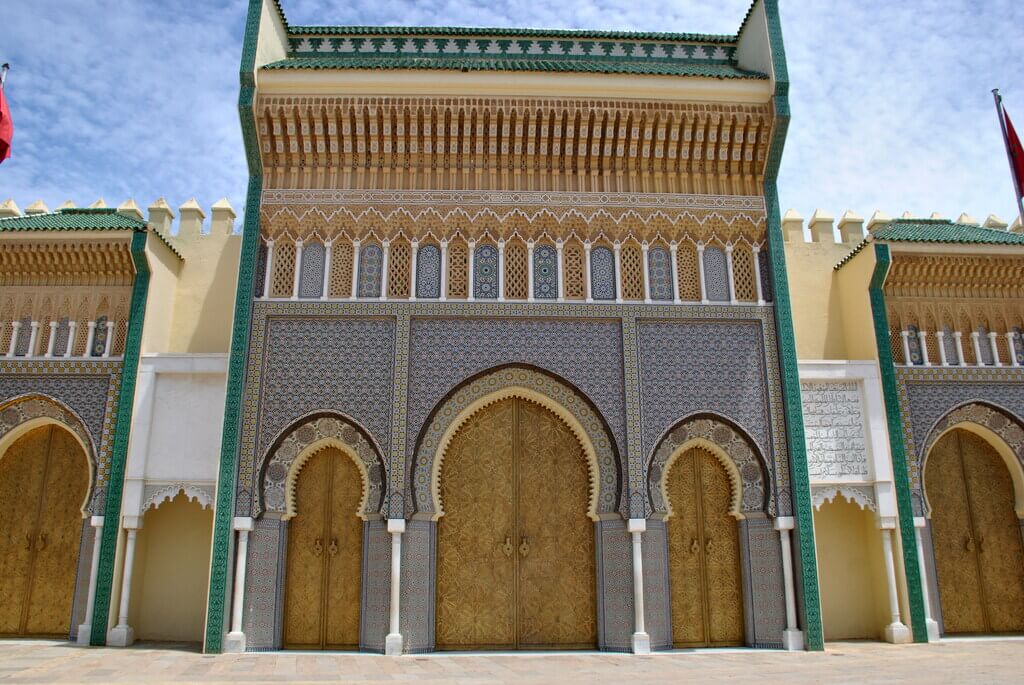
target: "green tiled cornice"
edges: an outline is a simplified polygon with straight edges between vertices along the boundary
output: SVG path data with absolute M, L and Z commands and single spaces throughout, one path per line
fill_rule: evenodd
M 958 244 L 1024 245 L 1024 234 L 952 222 L 947 220 L 919 219 L 894 220 L 872 233 L 872 239 L 877 241 L 900 242 L 924 242 Z
M 57 212 L 0 219 L 0 231 L 146 231 L 148 226 L 146 222 L 118 212 L 112 208 L 76 208 L 57 210 Z M 181 254 L 162 233 L 154 229 L 150 229 L 177 257 L 183 258 Z
M 461 37 L 544 38 L 556 38 L 640 41 L 646 40 L 733 43 L 738 39 L 736 35 L 690 33 L 573 29 L 556 29 L 480 27 L 386 26 L 288 26 L 289 36 L 316 35 L 347 36 L 403 36 Z
M 911 497 L 898 389 L 889 340 L 889 330 L 884 295 L 884 283 L 891 261 L 889 246 L 876 243 L 874 247 L 876 263 L 869 287 L 869 296 L 879 364 L 893 469 L 904 565 L 914 642 L 928 642 L 919 560 L 917 550 Z
M 791 472 L 791 483 L 801 594 L 802 621 L 806 648 L 810 650 L 820 650 L 824 648 L 811 498 L 797 358 L 778 197 L 777 179 L 789 123 L 788 76 L 777 0 L 764 0 L 776 87 L 773 102 L 775 113 L 775 128 L 767 160 L 764 184 L 771 279 L 775 296 L 775 312 L 787 440 Z
M 139 230 L 132 235 L 131 252 L 136 272 L 133 284 L 120 387 L 110 459 L 108 482 L 104 512 L 104 524 L 98 552 L 99 557 L 90 645 L 105 645 L 113 581 L 117 542 L 121 527 L 120 516 L 125 469 L 133 411 L 135 386 L 137 376 L 150 273 L 145 254 L 146 232 Z
M 261 68 L 270 70 L 293 69 L 325 70 L 330 69 L 394 69 L 474 71 L 530 71 L 683 76 L 728 79 L 767 79 L 766 75 L 741 69 L 727 62 L 698 63 L 691 61 L 682 61 L 675 64 L 660 60 L 640 62 L 627 58 L 603 58 L 596 60 L 584 56 L 555 59 L 542 55 L 534 57 L 524 56 L 497 59 L 486 56 L 470 57 L 428 56 L 371 56 L 355 55 L 349 56 L 333 55 L 328 57 L 312 56 L 299 56 L 267 64 Z
M 256 132 L 253 105 L 255 91 L 252 80 L 262 0 L 250 0 L 247 17 L 240 68 L 240 89 L 238 107 L 249 172 L 248 184 L 229 358 L 224 418 L 218 473 L 204 649 L 206 653 L 219 653 L 222 649 L 228 593 L 229 570 L 232 566 L 234 497 L 243 392 L 252 306 L 252 286 L 259 241 L 259 209 L 262 190 L 262 169 Z

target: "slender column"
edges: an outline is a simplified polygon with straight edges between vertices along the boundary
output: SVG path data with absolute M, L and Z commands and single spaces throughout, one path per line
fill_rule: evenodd
M 561 302 L 564 298 L 564 266 L 563 253 L 564 243 L 561 241 L 556 241 L 556 286 L 557 300 Z
M 674 293 L 673 300 L 675 304 L 682 304 L 679 286 L 678 271 L 678 243 L 672 243 L 670 248 L 673 293 Z
M 30 325 L 31 330 L 28 348 L 26 355 L 28 357 L 33 357 L 37 356 L 37 350 L 40 322 L 36 321 L 32 321 Z
M 999 367 L 1003 365 L 1000 359 L 997 343 L 998 334 L 993 331 L 988 333 L 989 343 L 993 358 L 994 366 Z
M 412 263 L 410 278 L 410 289 L 409 300 L 416 300 L 417 275 L 418 261 L 418 241 L 416 240 L 411 241 Z
M 90 641 L 94 610 L 97 578 L 98 574 L 100 545 L 104 520 L 104 516 L 92 516 L 90 522 L 94 530 L 91 564 L 85 614 L 83 623 L 78 626 L 77 645 L 89 645 Z
M 910 333 L 906 330 L 901 330 L 901 336 L 904 354 L 904 364 L 909 366 L 913 364 L 910 351 L 909 342 L 909 337 Z
M 754 268 L 755 270 L 755 285 L 758 305 L 764 305 L 765 301 L 763 297 L 761 267 L 759 257 L 760 247 L 755 245 L 752 248 Z
M 360 257 L 360 240 L 353 240 L 353 265 L 352 280 L 351 299 L 354 300 L 358 298 L 358 276 Z
M 128 617 L 136 538 L 141 522 L 138 517 L 125 517 L 124 524 L 127 533 L 118 619 L 117 625 L 108 632 L 107 640 L 108 646 L 126 647 L 134 643 L 134 630 L 128 623 Z
M 983 358 L 981 353 L 980 340 L 980 335 L 978 331 L 972 331 L 971 334 L 972 345 L 974 349 L 976 362 L 976 366 L 984 366 Z
M 945 337 L 944 331 L 939 330 L 934 333 L 937 339 L 937 346 L 940 358 L 940 362 L 942 366 L 949 366 L 948 361 L 944 345 Z
M 956 346 L 958 356 L 958 360 L 957 364 L 961 366 L 965 365 L 964 355 L 962 341 L 962 333 L 959 331 L 954 331 L 953 334 Z
M 790 533 L 794 526 L 794 517 L 777 517 L 773 525 L 779 532 L 783 567 L 786 609 L 786 627 L 783 634 L 783 647 L 788 650 L 799 651 L 804 649 L 804 638 L 803 633 L 798 627 L 796 609 L 796 597 L 792 561 L 792 555 Z
M 381 279 L 381 287 L 380 300 L 386 300 L 388 296 L 389 279 L 389 260 L 390 244 L 388 240 L 382 240 L 382 256 Z
M 628 520 L 627 528 L 632 537 L 632 555 L 634 602 L 634 632 L 632 638 L 633 654 L 650 654 L 650 639 L 645 627 L 642 542 L 642 535 L 646 528 L 646 519 L 632 519 Z
M 266 298 L 270 296 L 271 288 L 271 282 L 273 255 L 274 240 L 269 239 L 266 241 L 267 247 L 264 280 L 264 285 L 262 297 Z
M 498 241 L 497 245 L 498 257 L 497 282 L 498 286 L 498 301 L 505 301 L 506 298 L 505 293 L 505 257 L 504 258 L 505 245 L 505 241 Z
M 330 277 L 332 262 L 332 247 L 333 241 L 325 241 L 324 245 L 325 251 L 325 257 L 322 290 L 321 299 L 324 300 L 328 299 L 329 293 Z
M 915 539 L 919 564 L 920 581 L 927 633 L 929 643 L 940 640 L 939 630 L 937 622 L 932 618 L 929 591 L 929 585 L 925 561 L 921 530 L 926 524 L 924 517 L 915 517 L 914 521 Z
M 592 246 L 590 242 L 584 242 L 585 260 L 585 265 L 586 271 L 585 275 L 586 289 L 586 302 L 591 303 L 594 301 L 593 296 L 591 261 L 591 254 Z
M 528 259 L 528 289 L 527 300 L 531 302 L 535 301 L 534 290 L 534 261 L 533 263 L 534 249 L 535 244 L 532 240 L 527 243 Z
M 883 555 L 886 571 L 889 606 L 891 620 L 885 629 L 885 636 L 887 641 L 893 643 L 901 643 L 910 642 L 912 638 L 911 632 L 901 619 L 897 590 L 897 585 L 893 553 L 892 534 L 893 528 L 882 527 L 881 531 L 883 544 Z
M 648 256 L 649 246 L 646 242 L 641 245 L 642 255 L 642 267 L 641 271 L 644 281 L 644 302 L 649 304 L 652 302 L 650 288 L 650 278 Z
M 927 333 L 920 329 L 917 334 L 922 355 L 923 365 L 927 367 L 932 365 L 929 358 L 926 340 Z
M 468 262 L 469 271 L 468 278 L 468 301 L 475 301 L 475 295 L 474 291 L 475 287 L 475 241 L 470 240 L 468 244 L 469 257 Z
M 295 240 L 295 257 L 292 294 L 290 300 L 298 300 L 302 261 L 301 260 L 303 248 L 303 240 Z
M 615 285 L 616 303 L 623 303 L 621 276 L 621 243 L 614 243 L 614 259 L 615 273 L 613 279 L 613 284 Z
M 246 639 L 242 625 L 247 564 L 247 554 L 249 534 L 254 529 L 254 520 L 250 517 L 234 517 L 233 526 L 238 533 L 232 604 L 231 630 L 226 637 L 224 645 L 224 651 L 230 653 L 244 653 L 246 646 Z
M 88 329 L 85 356 L 88 357 L 92 356 L 92 349 L 95 338 L 96 321 L 88 321 Z
M 1020 365 L 1017 359 L 1017 355 L 1015 349 L 1015 335 L 1012 331 L 1005 334 L 1009 352 L 1011 366 L 1015 367 L 1019 367 Z
M 441 263 L 440 268 L 440 301 L 447 301 L 447 284 L 448 262 L 448 243 L 446 239 L 440 242 Z
M 16 353 L 18 339 L 21 326 L 21 321 L 16 320 L 11 322 L 12 328 L 12 333 L 7 356 L 10 357 L 14 357 Z
M 108 319 L 106 323 L 107 334 L 105 342 L 104 357 L 109 357 L 111 356 L 114 326 L 114 322 Z
M 68 326 L 68 340 L 65 349 L 63 353 L 63 357 L 67 358 L 72 356 L 75 341 L 77 333 L 77 322 L 74 320 L 70 320 Z
M 727 283 L 729 290 L 730 304 L 738 304 L 735 293 L 733 257 L 733 247 L 731 244 L 726 246 L 727 269 L 728 273 Z
M 50 331 L 48 339 L 47 349 L 44 356 L 49 357 L 53 356 L 56 338 L 57 329 L 59 325 L 57 321 L 51 321 L 49 324 Z M 1011 341 L 1011 347 L 1012 345 L 1012 339 Z
M 698 259 L 698 264 L 701 298 L 702 304 L 709 304 L 708 298 L 707 300 L 704 263 L 704 247 L 703 243 L 697 243 Z
M 389 632 L 385 640 L 385 654 L 391 656 L 401 655 L 403 650 L 403 638 L 400 632 L 401 565 L 402 535 L 405 530 L 406 524 L 405 519 L 388 519 L 388 531 L 392 537 L 391 562 L 391 588 L 389 619 Z

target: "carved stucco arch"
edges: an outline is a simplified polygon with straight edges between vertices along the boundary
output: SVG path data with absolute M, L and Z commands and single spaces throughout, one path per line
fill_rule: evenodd
M 310 457 L 329 447 L 336 447 L 352 459 L 361 473 L 363 494 L 358 513 L 362 518 L 369 518 L 379 513 L 383 504 L 386 473 L 382 451 L 365 430 L 355 420 L 336 412 L 317 412 L 298 419 L 280 433 L 264 457 L 258 494 L 253 503 L 254 516 L 262 513 L 275 514 L 286 520 L 295 515 L 294 490 L 297 475 Z
M 863 510 L 877 512 L 878 508 L 874 492 L 874 486 L 870 484 L 829 484 L 812 486 L 812 504 L 815 510 L 820 510 L 823 505 L 834 502 L 841 497 L 858 506 Z
M 140 511 L 144 513 L 150 509 L 157 509 L 165 503 L 171 502 L 180 494 L 184 494 L 189 502 L 198 502 L 203 509 L 212 509 L 214 499 L 211 493 L 204 487 L 190 483 L 181 482 L 157 487 L 154 491 L 148 492 Z
M 55 398 L 39 393 L 33 393 L 12 398 L 0 405 L 0 460 L 6 454 L 9 448 L 21 437 L 33 429 L 52 424 L 67 430 L 76 440 L 84 452 L 89 470 L 89 481 L 84 501 L 80 507 L 83 517 L 91 515 L 95 509 L 96 481 L 98 471 L 95 444 L 84 422 L 77 413 Z
M 448 445 L 462 426 L 483 409 L 505 399 L 519 398 L 541 406 L 555 414 L 574 434 L 583 451 L 589 467 L 591 488 L 588 515 L 595 520 L 616 513 L 622 481 L 619 463 L 611 436 L 602 418 L 582 395 L 566 383 L 547 373 L 524 367 L 506 367 L 479 376 L 458 388 L 440 403 L 421 435 L 415 455 L 412 474 L 412 501 L 415 515 L 436 520 L 444 514 L 439 492 L 441 467 Z
M 931 509 L 925 486 L 925 472 L 932 449 L 939 439 L 956 428 L 967 430 L 978 435 L 991 445 L 1000 456 L 1009 471 L 1014 488 L 1016 513 L 1019 518 L 1024 518 L 1024 422 L 1012 412 L 993 403 L 973 401 L 963 404 L 949 411 L 934 424 L 928 434 L 920 458 L 919 477 L 925 516 L 931 518 Z
M 767 476 L 768 470 L 763 458 L 748 435 L 738 427 L 715 415 L 697 414 L 683 419 L 665 433 L 659 441 L 649 462 L 647 472 L 647 484 L 649 500 L 648 513 L 661 518 L 668 518 L 672 513 L 665 488 L 668 473 L 674 461 L 692 447 L 703 447 L 716 456 L 726 469 L 731 482 L 732 504 L 729 512 L 738 519 L 751 514 L 767 514 L 774 517 L 776 510 L 774 491 Z

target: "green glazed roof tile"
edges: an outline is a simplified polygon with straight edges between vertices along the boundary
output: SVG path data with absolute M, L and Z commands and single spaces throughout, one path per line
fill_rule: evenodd
M 357 35 L 402 36 L 475 37 L 482 36 L 539 38 L 543 37 L 562 38 L 626 40 L 630 41 L 643 40 L 691 41 L 722 43 L 729 43 L 737 41 L 737 35 L 687 33 L 573 29 L 500 28 L 496 27 L 403 26 L 288 26 L 288 35 Z
M 333 57 L 294 57 L 267 64 L 262 68 L 267 70 L 290 69 L 431 69 L 465 71 L 534 71 L 687 76 L 726 79 L 767 79 L 766 75 L 741 69 L 730 64 L 709 64 L 649 62 L 564 59 L 491 59 L 484 57 Z
M 147 222 L 125 214 L 119 213 L 113 208 L 69 208 L 50 213 L 20 216 L 0 219 L 0 232 L 5 231 L 117 231 L 122 230 L 143 231 L 147 230 Z M 183 258 L 179 252 L 160 231 L 152 230 L 168 248 L 179 258 Z
M 922 242 L 966 244 L 1024 245 L 1024 235 L 1006 231 L 955 223 L 947 220 L 929 219 L 908 219 L 893 221 L 872 233 L 873 240 L 897 242 Z

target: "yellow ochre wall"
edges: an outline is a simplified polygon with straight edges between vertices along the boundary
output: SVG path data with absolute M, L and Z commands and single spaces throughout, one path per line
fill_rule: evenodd
M 129 611 L 129 622 L 135 629 L 136 639 L 166 641 L 201 642 L 204 626 L 213 518 L 213 512 L 179 494 L 173 500 L 147 512 L 137 538 L 132 593 Z
M 838 495 L 835 501 L 826 503 L 814 513 L 814 520 L 823 623 L 826 640 L 862 639 L 883 639 L 887 618 L 887 588 L 882 551 L 881 530 L 876 526 L 874 514 Z

